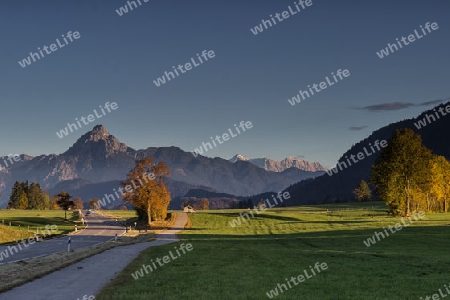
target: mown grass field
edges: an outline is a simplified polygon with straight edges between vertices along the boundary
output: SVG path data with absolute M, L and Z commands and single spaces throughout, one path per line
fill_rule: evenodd
M 279 284 L 286 283 L 285 278 L 297 277 L 306 269 L 318 262 L 328 264 L 328 269 L 297 285 L 291 284 L 291 288 L 274 298 L 280 299 L 419 299 L 435 293 L 449 283 L 450 214 L 431 214 L 369 247 L 362 242 L 390 225 L 394 226 L 400 219 L 387 216 L 384 204 L 372 202 L 347 205 L 335 205 L 270 209 L 235 228 L 228 224 L 244 210 L 207 211 L 191 214 L 191 227 L 180 234 L 183 243 L 191 243 L 194 249 L 136 280 L 130 275 L 145 265 L 151 265 L 151 259 L 162 258 L 181 243 L 147 249 L 96 297 L 100 300 L 143 299 L 268 299 L 267 293 Z
M 119 218 L 128 219 L 136 218 L 137 216 L 137 214 L 135 210 L 101 210 L 101 212 L 106 214 L 113 215 Z M 167 212 L 182 212 L 179 210 L 170 210 Z M 97 213 L 100 211 L 96 211 Z
M 130 219 L 137 217 L 137 215 L 135 210 L 101 210 L 101 212 L 109 215 L 113 215 L 117 217 L 117 218 Z
M 0 244 L 15 241 L 34 236 L 37 228 L 45 228 L 46 225 L 56 225 L 58 230 L 53 233 L 55 234 L 65 234 L 74 230 L 74 219 L 72 210 L 67 212 L 67 222 L 64 218 L 64 211 L 60 210 L 0 210 Z M 81 224 L 78 224 L 78 229 L 82 228 Z M 11 227 L 8 226 L 11 221 Z

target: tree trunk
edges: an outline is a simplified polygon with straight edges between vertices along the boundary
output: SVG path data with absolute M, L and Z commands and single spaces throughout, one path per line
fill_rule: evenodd
M 151 210 L 150 203 L 148 203 L 147 211 L 148 225 L 151 226 Z
M 406 212 L 406 216 L 409 216 L 410 214 L 410 182 L 408 178 L 407 181 L 407 187 L 405 188 L 406 190 L 407 195 Z

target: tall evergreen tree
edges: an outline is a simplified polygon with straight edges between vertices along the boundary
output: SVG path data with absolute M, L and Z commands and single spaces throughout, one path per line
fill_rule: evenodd
M 27 192 L 28 200 L 28 209 L 39 209 L 41 210 L 46 208 L 45 198 L 39 184 L 35 183 L 31 183 L 28 189 L 28 194 Z
M 8 208 L 11 209 L 19 209 L 20 205 L 20 199 L 22 190 L 23 192 L 22 186 L 17 180 L 14 184 L 8 205 Z
M 28 197 L 29 189 L 29 185 L 28 181 L 24 181 L 26 182 L 22 182 L 20 183 L 22 187 L 22 189 L 27 195 Z

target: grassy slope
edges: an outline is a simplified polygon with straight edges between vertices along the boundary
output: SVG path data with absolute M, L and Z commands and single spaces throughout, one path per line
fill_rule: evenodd
M 400 219 L 386 217 L 384 205 L 379 203 L 372 210 L 373 203 L 351 205 L 359 210 L 326 213 L 326 209 L 336 209 L 344 206 L 321 206 L 271 209 L 237 228 L 230 227 L 228 222 L 237 216 L 239 211 L 203 212 L 192 215 L 192 227 L 179 236 L 194 246 L 193 250 L 137 280 L 131 278 L 131 273 L 137 270 L 144 264 L 150 264 L 150 259 L 162 258 L 179 243 L 146 250 L 116 278 L 96 299 L 135 299 L 269 299 L 265 293 L 275 288 L 278 283 L 285 283 L 284 278 L 296 277 L 316 262 L 327 262 L 327 270 L 282 293 L 277 299 L 416 299 L 435 293 L 449 281 L 448 259 L 450 214 L 427 215 L 424 219 L 391 235 L 368 248 L 362 242 L 384 227 L 397 223 Z
M 33 237 L 37 227 L 45 229 L 45 225 L 54 225 L 58 226 L 57 231 L 53 234 L 65 234 L 74 230 L 74 223 L 69 220 L 72 218 L 72 212 L 67 212 L 67 217 L 69 221 L 64 221 L 64 211 L 58 210 L 49 210 L 45 211 L 33 210 L 0 210 L 0 243 L 12 242 L 24 238 Z M 30 232 L 27 232 L 30 225 Z M 9 222 L 11 222 L 11 227 L 9 227 Z M 82 228 L 79 223 L 78 228 Z M 2 224 L 2 219 L 4 223 L 4 227 Z

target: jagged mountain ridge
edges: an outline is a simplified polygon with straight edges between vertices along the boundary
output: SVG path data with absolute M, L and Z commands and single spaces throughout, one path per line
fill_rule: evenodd
M 328 169 L 318 162 L 310 162 L 291 156 L 284 159 L 280 161 L 273 160 L 268 158 L 261 158 L 249 159 L 241 154 L 237 154 L 228 161 L 234 163 L 240 161 L 246 161 L 250 162 L 255 165 L 268 171 L 278 172 L 282 172 L 290 168 L 296 168 L 305 171 L 314 172 L 321 171 L 325 171 Z
M 104 193 L 110 193 L 108 182 L 117 183 L 124 180 L 128 171 L 134 166 L 136 160 L 148 156 L 153 156 L 156 163 L 163 160 L 172 172 L 170 178 L 171 184 L 170 189 L 174 197 L 178 196 L 192 188 L 204 188 L 236 195 L 245 195 L 256 194 L 268 191 L 278 191 L 300 180 L 320 175 L 320 172 L 308 172 L 300 170 L 289 170 L 280 173 L 270 172 L 257 167 L 248 162 L 241 161 L 233 164 L 223 158 L 210 158 L 199 155 L 195 158 L 191 152 L 186 152 L 176 147 L 151 147 L 139 150 L 135 150 L 122 143 L 112 135 L 101 125 L 97 125 L 90 131 L 81 136 L 68 150 L 59 155 L 53 154 L 36 156 L 16 163 L 10 167 L 7 173 L 0 173 L 0 189 L 2 193 L 0 201 L 0 205 L 6 206 L 14 181 L 21 181 L 38 182 L 44 189 L 51 190 L 57 185 L 61 188 L 67 180 L 69 189 L 76 193 L 83 193 L 84 197 L 102 197 Z M 88 195 L 82 191 L 85 186 L 94 193 Z M 73 186 L 74 181 L 81 184 Z M 96 192 L 95 184 L 100 188 Z

